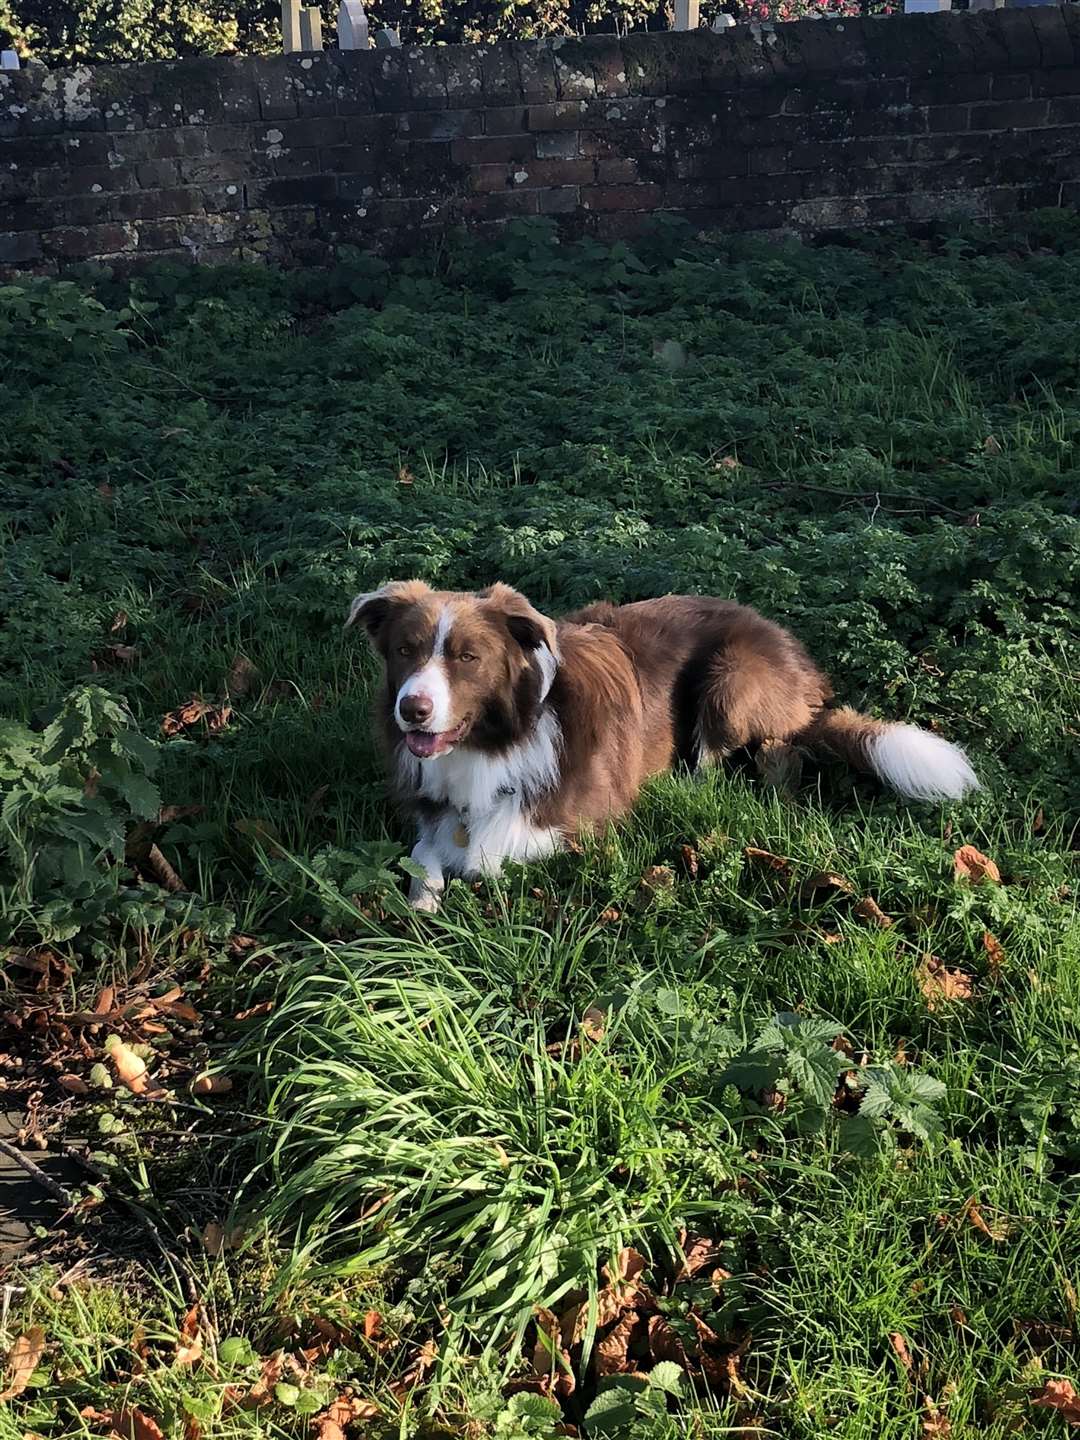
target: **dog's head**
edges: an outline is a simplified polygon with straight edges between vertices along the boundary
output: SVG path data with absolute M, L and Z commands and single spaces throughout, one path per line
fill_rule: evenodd
M 411 753 L 422 760 L 449 753 L 456 745 L 500 751 L 527 733 L 554 680 L 559 661 L 555 624 L 512 588 L 499 583 L 477 593 L 435 591 L 422 581 L 394 582 L 353 599 L 345 625 L 361 625 L 383 660 L 386 674 L 386 701 L 393 723 Z

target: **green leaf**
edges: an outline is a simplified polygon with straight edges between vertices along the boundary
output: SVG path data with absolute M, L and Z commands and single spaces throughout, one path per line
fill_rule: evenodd
M 649 1374 L 649 1381 L 652 1388 L 661 1390 L 670 1396 L 679 1397 L 683 1393 L 685 1382 L 685 1373 L 679 1365 L 671 1361 L 660 1361 L 653 1368 Z
M 256 1353 L 248 1340 L 243 1337 L 228 1337 L 218 1345 L 218 1357 L 221 1364 L 230 1368 L 240 1368 L 254 1364 L 257 1359 Z
M 861 1113 L 853 1116 L 844 1116 L 841 1120 L 839 1128 L 840 1142 L 844 1149 L 854 1156 L 861 1159 L 871 1159 L 879 1154 L 879 1143 L 877 1130 L 870 1118 Z
M 587 1433 L 591 1436 L 616 1435 L 625 1433 L 633 1424 L 637 1413 L 635 1392 L 621 1385 L 617 1385 L 598 1394 L 584 1417 Z

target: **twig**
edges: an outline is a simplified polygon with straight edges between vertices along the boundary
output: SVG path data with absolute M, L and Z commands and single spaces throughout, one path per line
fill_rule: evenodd
M 75 1200 L 67 1190 L 44 1172 L 41 1168 L 15 1147 L 0 1138 L 0 1153 L 6 1156 L 18 1165 L 54 1199 L 68 1210 L 74 1206 Z
M 779 480 L 768 484 L 765 488 L 776 489 L 797 489 L 820 493 L 852 501 L 864 501 L 874 500 L 877 508 L 881 508 L 881 501 L 900 501 L 913 502 L 918 506 L 931 508 L 965 520 L 971 512 L 958 510 L 932 498 L 913 494 L 903 494 L 877 491 L 871 492 L 855 492 L 798 481 L 787 481 Z
M 193 1276 L 180 1257 L 167 1246 L 158 1227 L 147 1211 L 137 1202 L 111 1188 L 108 1195 L 114 1203 L 119 1203 L 129 1210 L 147 1232 L 158 1248 L 177 1279 L 183 1285 L 189 1304 L 195 1304 L 198 1298 L 198 1290 Z M 97 1178 L 111 1182 L 115 1177 L 107 1170 L 98 1165 L 86 1155 L 71 1147 L 61 1146 L 64 1155 L 82 1166 Z

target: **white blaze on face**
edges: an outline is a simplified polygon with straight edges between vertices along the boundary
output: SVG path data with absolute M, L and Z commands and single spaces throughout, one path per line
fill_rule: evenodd
M 405 681 L 399 690 L 395 704 L 395 719 L 400 729 L 407 731 L 414 727 L 402 716 L 401 705 L 404 698 L 416 695 L 424 695 L 432 702 L 431 717 L 423 724 L 423 729 L 435 733 L 451 730 L 453 724 L 449 680 L 445 662 L 445 648 L 452 624 L 453 616 L 449 606 L 443 606 L 438 616 L 432 654 L 428 661 Z

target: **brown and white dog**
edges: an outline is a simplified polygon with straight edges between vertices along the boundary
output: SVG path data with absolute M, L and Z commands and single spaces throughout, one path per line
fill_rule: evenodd
M 881 722 L 832 703 L 831 685 L 794 636 L 749 608 L 719 598 L 672 596 L 620 606 L 600 603 L 557 622 L 538 612 L 525 597 L 502 583 L 476 593 L 437 592 L 421 581 L 406 581 L 354 598 L 346 624 L 361 624 L 384 661 L 385 681 L 379 701 L 383 731 L 398 792 L 418 817 L 419 837 L 412 856 L 426 874 L 412 881 L 409 900 L 418 910 L 437 910 L 448 875 L 495 874 L 506 860 L 525 862 L 551 854 L 577 833 L 602 827 L 629 811 L 646 779 L 682 763 L 694 766 L 717 762 L 738 749 L 781 743 L 833 752 L 860 770 L 871 771 L 909 799 L 957 799 L 979 784 L 962 750 L 911 724 Z

